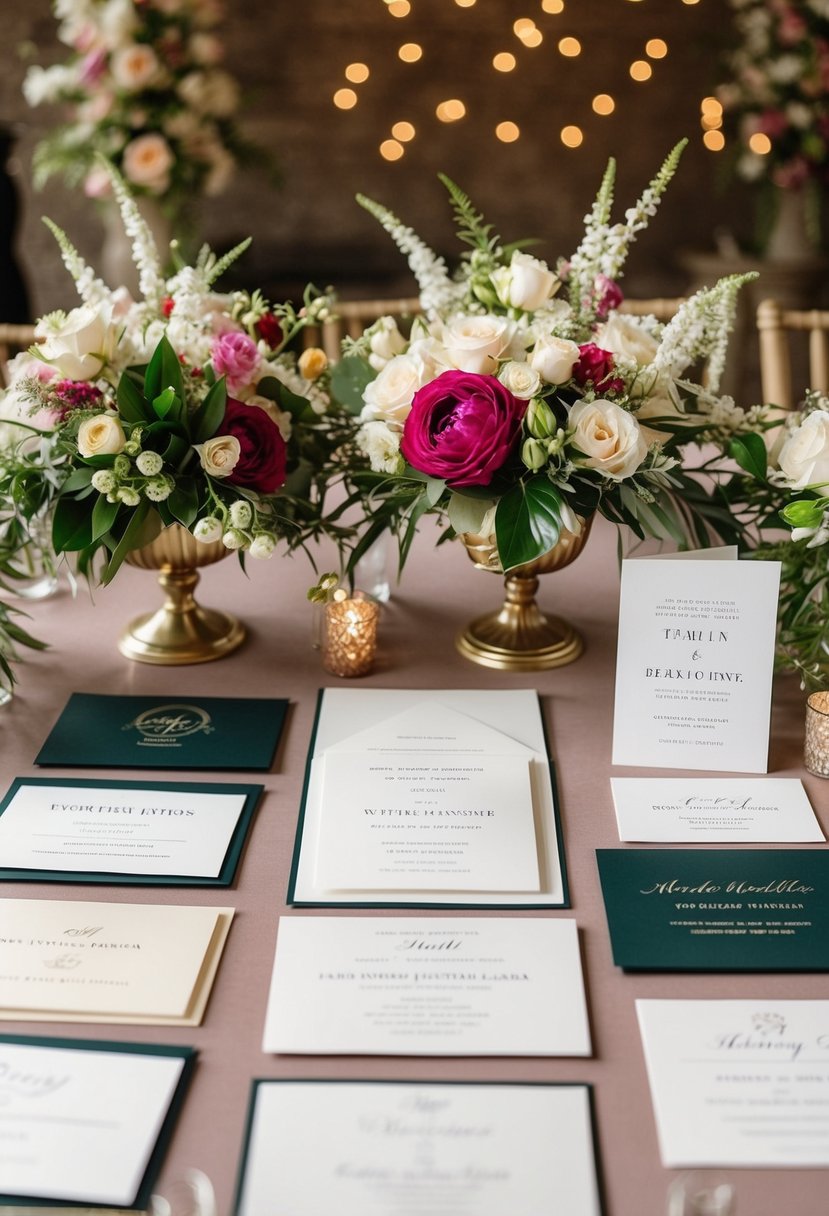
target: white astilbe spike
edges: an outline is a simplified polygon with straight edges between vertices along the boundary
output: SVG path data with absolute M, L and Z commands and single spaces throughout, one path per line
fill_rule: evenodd
M 388 209 L 363 195 L 357 194 L 357 201 L 376 218 L 408 260 L 408 264 L 418 283 L 421 304 L 426 314 L 431 317 L 446 312 L 462 298 L 463 288 L 452 281 L 443 258 L 435 254 L 411 229 L 407 227 Z
M 573 303 L 590 297 L 595 279 L 599 273 L 604 244 L 604 236 L 608 228 L 613 200 L 616 170 L 616 161 L 611 157 L 605 170 L 599 190 L 590 212 L 584 217 L 585 231 L 579 246 L 568 262 L 568 281 L 570 285 L 570 297 Z
M 679 378 L 689 366 L 702 360 L 707 360 L 706 374 L 707 386 L 712 393 L 718 390 L 724 367 L 729 335 L 734 325 L 738 291 L 747 282 L 757 277 L 756 272 L 726 276 L 712 287 L 700 290 L 682 304 L 673 318 L 666 326 L 652 366 L 657 372 L 666 371 L 675 379 Z
M 140 292 L 149 313 L 158 314 L 165 294 L 165 284 L 159 252 L 151 231 L 121 176 L 110 162 L 103 161 L 110 178 L 126 232 L 132 243 L 132 260 L 138 271 Z
M 54 237 L 60 249 L 63 262 L 74 282 L 79 295 L 84 304 L 96 306 L 111 300 L 111 291 L 103 281 L 95 275 L 94 271 L 80 255 L 63 230 L 48 217 L 42 217 L 43 221 Z

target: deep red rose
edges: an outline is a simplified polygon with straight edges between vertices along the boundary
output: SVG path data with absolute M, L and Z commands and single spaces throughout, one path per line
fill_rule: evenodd
M 256 321 L 256 331 L 259 338 L 264 341 L 272 349 L 279 347 L 283 340 L 283 330 L 278 318 L 271 313 L 266 313 Z
M 596 392 L 602 393 L 623 391 L 624 383 L 619 377 L 614 377 L 615 365 L 613 353 L 598 347 L 594 342 L 579 346 L 580 357 L 573 370 L 573 377 L 579 385 L 584 386 L 591 383 Z
M 239 442 L 241 451 L 239 459 L 231 474 L 227 478 L 228 483 L 243 486 L 264 494 L 273 494 L 285 483 L 287 451 L 285 442 L 276 424 L 263 408 L 256 406 L 249 406 L 233 398 L 228 398 L 224 420 L 216 435 L 234 435 Z
M 406 419 L 401 444 L 402 455 L 413 467 L 430 476 L 445 479 L 450 486 L 488 486 L 514 450 L 519 438 L 527 402 L 516 397 L 494 376 L 447 370 L 415 393 L 410 412 Z

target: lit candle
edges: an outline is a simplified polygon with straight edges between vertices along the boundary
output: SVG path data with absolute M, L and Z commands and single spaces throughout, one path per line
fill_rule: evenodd
M 377 639 L 377 624 L 379 616 L 379 604 L 370 598 L 347 598 L 346 591 L 338 590 L 325 610 L 325 636 L 323 648 L 323 665 L 332 674 L 343 677 L 353 677 L 367 674 L 371 669 L 375 660 Z

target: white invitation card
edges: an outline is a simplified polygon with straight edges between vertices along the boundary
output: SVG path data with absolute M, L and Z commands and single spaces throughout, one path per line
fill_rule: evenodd
M 622 569 L 613 743 L 613 764 L 717 771 L 766 772 L 780 563 L 761 561 L 706 560 L 704 551 L 694 560 L 626 560 Z
M 795 778 L 701 778 L 621 777 L 610 778 L 617 819 L 620 840 L 674 843 L 811 842 L 825 839 L 801 781 Z
M 477 917 L 281 917 L 263 1041 L 265 1052 L 311 1054 L 501 1056 L 591 1055 L 591 1048 L 576 922 L 570 919 L 500 919 Z
M 755 1000 L 638 1000 L 636 1004 L 658 1132 L 662 1162 L 665 1167 L 829 1167 L 829 1122 L 825 1114 L 829 1084 L 829 1000 Z
M 201 1021 L 233 915 L 232 908 L 113 904 L 99 902 L 0 899 L 0 1019 L 148 1023 L 198 1025 Z
M 590 1093 L 585 1085 L 456 1084 L 260 1081 L 255 1085 L 250 1133 L 235 1210 L 239 1216 L 270 1216 L 279 1211 L 295 1216 L 393 1216 L 540 1216 L 547 1213 L 574 1216 L 599 1216 L 601 1211 L 593 1144 Z
M 4 1126 L 11 1133 L 2 1154 L 2 1194 L 22 1198 L 49 1199 L 81 1204 L 130 1205 L 149 1202 L 149 1188 L 142 1184 L 192 1051 L 188 1049 L 142 1047 L 134 1044 L 72 1044 L 71 1040 L 17 1040 L 0 1036 L 0 1086 Z
M 4 868 L 43 871 L 68 871 L 120 873 L 150 877 L 174 876 L 215 878 L 219 874 L 245 804 L 245 796 L 239 793 L 195 792 L 126 784 L 65 784 L 37 781 L 19 783 L 0 816 L 0 863 Z
M 388 906 L 565 907 L 568 899 L 550 758 L 537 694 L 530 690 L 435 690 L 327 688 L 320 695 L 316 726 L 311 744 L 288 899 L 294 905 Z

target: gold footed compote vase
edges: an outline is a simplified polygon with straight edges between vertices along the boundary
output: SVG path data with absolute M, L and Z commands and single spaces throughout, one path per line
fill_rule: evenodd
M 579 556 L 589 536 L 592 519 L 585 520 L 578 534 L 564 530 L 553 548 L 536 560 L 513 569 L 505 576 L 505 597 L 502 609 L 474 619 L 456 638 L 456 647 L 465 658 L 487 667 L 510 671 L 546 670 L 566 665 L 576 660 L 583 653 L 584 641 L 574 627 L 559 617 L 545 615 L 539 608 L 535 598 L 539 585 L 539 576 L 564 568 Z M 494 537 L 464 533 L 460 536 L 470 558 L 478 569 L 503 574 Z
M 201 607 L 195 600 L 194 591 L 199 578 L 197 568 L 215 563 L 225 557 L 229 552 L 220 540 L 205 544 L 198 541 L 183 526 L 173 525 L 166 528 L 150 543 L 129 553 L 126 558 L 127 563 L 138 568 L 158 571 L 158 581 L 165 596 L 165 603 L 157 611 L 137 617 L 127 626 L 118 643 L 120 652 L 132 660 L 160 665 L 179 665 L 201 663 L 221 658 L 236 649 L 245 640 L 244 626 L 231 615 Z

